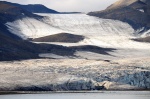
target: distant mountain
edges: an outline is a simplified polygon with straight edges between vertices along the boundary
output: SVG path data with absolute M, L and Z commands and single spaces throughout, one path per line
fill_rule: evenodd
M 13 6 L 19 7 L 29 12 L 36 13 L 60 13 L 56 11 L 48 8 L 41 4 L 35 4 L 23 5 L 15 3 L 5 2 L 7 1 L 0 1 L 6 4 L 15 5 Z
M 142 32 L 146 30 L 150 29 L 150 0 L 120 0 L 110 6 L 106 9 L 102 11 L 90 12 L 89 11 L 88 15 L 100 17 L 100 18 L 113 19 L 118 20 L 129 23 L 132 27 L 136 30 L 140 29 L 144 27 L 145 28 L 140 31 Z
M 58 13 L 60 13 L 56 11 L 48 8 L 43 5 L 39 4 L 30 4 L 28 5 L 17 5 L 20 7 L 30 12 L 35 13 L 56 13 L 54 14 Z

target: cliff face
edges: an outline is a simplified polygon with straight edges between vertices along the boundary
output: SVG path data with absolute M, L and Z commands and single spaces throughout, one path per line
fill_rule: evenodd
M 88 13 L 88 15 L 95 16 L 102 18 L 113 19 L 117 20 L 121 20 L 121 21 L 129 23 L 135 30 L 139 29 L 143 27 L 145 27 L 145 30 L 148 30 L 150 27 L 150 5 L 149 0 L 144 0 L 146 1 L 140 0 L 120 0 L 110 6 L 106 9 L 102 11 L 92 12 Z

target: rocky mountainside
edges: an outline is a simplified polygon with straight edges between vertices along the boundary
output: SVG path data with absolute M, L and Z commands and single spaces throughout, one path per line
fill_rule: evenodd
M 137 0 L 118 0 L 118 1 L 106 8 L 109 9 L 116 9 L 120 7 L 123 7 L 128 6 L 133 3 L 139 1 Z
M 102 11 L 90 12 L 89 11 L 88 15 L 95 16 L 102 18 L 113 19 L 118 20 L 129 23 L 135 30 L 139 30 L 139 28 L 142 33 L 144 31 L 150 29 L 150 1 L 148 0 L 120 0 L 110 6 L 106 9 Z

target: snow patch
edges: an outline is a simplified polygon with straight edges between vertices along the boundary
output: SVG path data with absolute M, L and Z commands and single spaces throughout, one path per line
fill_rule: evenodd
M 136 9 L 139 11 L 144 13 L 145 12 L 144 9 Z
M 143 37 L 150 36 L 150 30 L 149 30 L 145 32 L 144 32 L 141 37 Z

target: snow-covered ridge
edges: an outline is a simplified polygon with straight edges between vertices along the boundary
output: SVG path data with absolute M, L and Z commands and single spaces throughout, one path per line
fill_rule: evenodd
M 36 38 L 54 34 L 58 33 L 65 32 L 76 34 L 90 34 L 109 35 L 125 35 L 127 36 L 132 35 L 132 34 L 134 31 L 131 26 L 126 23 L 119 21 L 107 19 L 102 19 L 86 15 L 87 14 L 39 14 L 42 16 L 46 16 L 41 20 L 39 20 L 27 17 L 13 22 L 7 22 L 6 25 L 12 33 L 13 33 L 25 39 L 30 38 Z

